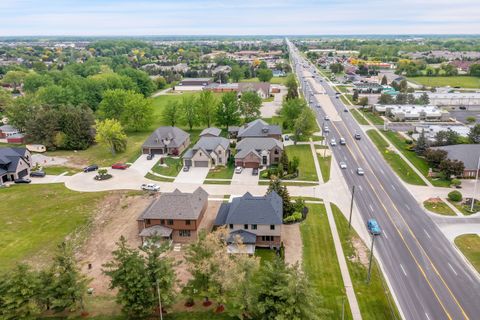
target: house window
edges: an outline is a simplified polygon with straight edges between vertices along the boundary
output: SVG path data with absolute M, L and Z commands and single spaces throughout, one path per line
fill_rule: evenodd
M 161 221 L 160 219 L 160 224 L 163 225 L 165 224 L 165 220 L 163 218 Z
M 233 224 L 229 224 L 229 229 L 233 229 Z
M 278 149 L 275 149 L 274 152 L 274 154 L 279 154 L 279 153 Z
M 221 157 L 219 157 L 218 162 L 221 163 L 223 162 Z
M 244 224 L 244 229 L 248 230 L 246 229 L 248 229 L 248 224 Z
M 147 225 L 151 224 L 151 220 L 150 219 L 146 219 L 146 223 Z
M 273 241 L 274 237 L 272 236 L 262 236 L 262 241 L 265 242 L 269 242 Z
M 275 157 L 274 160 L 275 162 L 279 162 L 279 158 L 277 157 Z
M 275 230 L 275 225 L 270 225 L 270 230 Z
M 169 225 L 173 225 L 173 221 L 174 220 L 170 219 L 168 220 L 167 221 L 168 226 Z
M 186 220 L 185 223 L 186 225 L 190 225 L 191 223 L 191 221 L 190 220 Z
M 253 230 L 257 230 L 257 225 L 256 224 L 252 224 L 251 229 Z
M 263 156 L 262 159 L 262 164 L 266 165 L 267 163 L 267 156 Z
M 191 234 L 190 230 L 179 230 L 179 236 L 182 237 L 190 237 L 191 235 Z

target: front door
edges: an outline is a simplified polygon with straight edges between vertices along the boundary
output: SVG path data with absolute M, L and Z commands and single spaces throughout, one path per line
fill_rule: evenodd
M 267 164 L 267 156 L 262 156 L 262 164 L 265 165 Z

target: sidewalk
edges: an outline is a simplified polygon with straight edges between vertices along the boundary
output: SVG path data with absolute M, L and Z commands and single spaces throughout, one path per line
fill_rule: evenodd
M 311 137 L 309 143 L 312 153 L 314 161 L 315 169 L 316 167 L 317 176 L 319 183 L 324 181 L 320 167 L 315 147 L 315 143 L 313 141 Z

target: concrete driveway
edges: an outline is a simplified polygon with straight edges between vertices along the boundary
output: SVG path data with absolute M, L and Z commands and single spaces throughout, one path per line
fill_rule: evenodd
M 138 172 L 143 177 L 147 174 L 156 163 L 160 160 L 161 156 L 157 155 L 151 160 L 147 160 L 147 154 L 142 154 L 129 168 L 128 170 L 133 170 Z
M 278 93 L 274 94 L 274 100 L 270 102 L 263 102 L 261 108 L 260 107 L 261 116 L 265 118 L 270 118 L 276 115 L 276 111 L 280 109 L 283 101 L 283 97 L 285 96 L 287 92 L 287 88 L 285 86 L 281 85 L 277 85 L 274 87 L 278 87 L 281 91 Z
M 209 171 L 209 168 L 199 167 L 191 167 L 189 171 L 184 173 L 183 168 L 179 173 L 174 181 L 176 183 L 185 183 L 198 184 L 202 184 L 206 177 Z
M 242 172 L 240 173 L 234 173 L 232 180 L 231 185 L 258 185 L 258 183 L 259 175 L 252 175 L 252 170 L 254 169 L 248 168 L 244 168 Z

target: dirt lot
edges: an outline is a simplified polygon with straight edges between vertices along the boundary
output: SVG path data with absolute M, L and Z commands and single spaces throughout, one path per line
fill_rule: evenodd
M 302 260 L 303 246 L 300 231 L 299 224 L 294 224 L 290 225 L 282 225 L 282 240 L 284 244 L 285 248 L 285 262 L 289 264 L 295 264 L 297 261 L 301 266 Z

